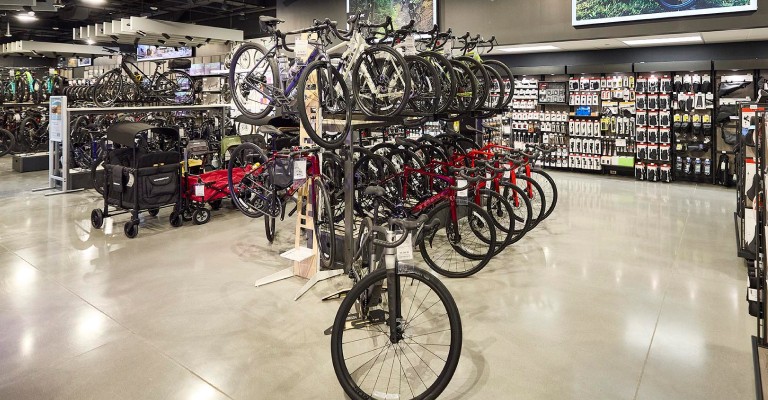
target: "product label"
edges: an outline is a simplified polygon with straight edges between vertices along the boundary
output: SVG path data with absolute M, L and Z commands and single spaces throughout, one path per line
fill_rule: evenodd
M 397 257 L 398 261 L 407 261 L 413 259 L 413 248 L 412 239 L 409 233 L 408 236 L 403 243 L 398 246 L 396 250 Z

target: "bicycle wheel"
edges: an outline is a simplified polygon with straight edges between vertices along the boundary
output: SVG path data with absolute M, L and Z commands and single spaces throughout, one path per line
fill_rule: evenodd
M 194 103 L 193 79 L 190 75 L 183 71 L 177 70 L 169 70 L 160 75 L 153 84 L 153 94 L 159 98 L 163 102 L 170 105 L 186 105 Z
M 15 145 L 15 140 L 14 135 L 10 132 L 4 129 L 0 128 L 0 157 L 4 156 L 4 155 L 8 154 Z
M 488 73 L 481 63 L 473 58 L 464 56 L 465 57 L 457 57 L 456 61 L 463 63 L 468 67 L 477 80 L 477 94 L 474 102 L 471 106 L 471 110 L 476 110 L 483 107 L 489 94 L 491 83 Z
M 488 84 L 488 95 L 484 104 L 479 108 L 483 111 L 477 115 L 480 118 L 489 118 L 498 113 L 504 112 L 501 107 L 504 97 L 504 85 L 500 74 L 495 70 L 489 66 L 483 65 L 489 77 Z
M 81 126 L 75 125 L 70 135 L 70 149 L 72 156 L 72 163 L 71 167 L 76 167 L 85 170 L 89 170 L 93 162 L 92 156 L 93 152 L 93 139 L 92 135 L 88 130 Z M 76 123 L 80 122 L 79 118 Z
M 491 217 L 497 231 L 498 236 L 498 240 L 494 256 L 498 254 L 511 244 L 515 234 L 515 218 L 514 211 L 510 203 L 503 196 L 496 192 L 488 189 L 479 189 L 480 204 Z
M 411 92 L 411 80 L 409 76 L 407 63 L 401 54 L 389 46 L 372 46 L 365 50 L 355 63 L 352 74 L 352 86 L 357 106 L 368 116 L 389 117 L 400 114 L 408 103 L 408 96 Z
M 39 147 L 40 141 L 38 137 L 39 125 L 36 119 L 32 117 L 27 117 L 21 121 L 19 128 L 18 143 L 21 147 L 23 152 L 33 153 L 39 151 Z
M 558 200 L 558 190 L 553 178 L 546 172 L 538 168 L 532 168 L 531 171 L 530 178 L 534 180 L 541 187 L 544 197 L 546 200 L 546 210 L 543 216 L 544 219 L 548 218 L 554 210 Z
M 506 181 L 500 189 L 502 196 L 507 199 L 513 211 L 515 221 L 515 225 L 512 237 L 509 244 L 512 244 L 518 241 L 532 228 L 533 220 L 533 211 L 531 202 L 523 190 L 519 187 Z
M 434 270 L 442 275 L 453 278 L 471 276 L 484 268 L 494 255 L 496 244 L 496 231 L 493 221 L 486 211 L 480 206 L 471 202 L 465 205 L 456 205 L 456 222 L 452 220 L 450 204 L 446 201 L 441 203 L 430 211 L 428 221 L 438 219 L 440 223 L 437 228 L 426 234 L 419 244 L 420 253 L 427 264 Z
M 228 185 L 232 201 L 239 210 L 248 217 L 257 218 L 263 215 L 269 197 L 273 193 L 267 171 L 267 158 L 259 147 L 251 143 L 243 143 L 235 148 L 230 157 L 228 167 Z
M 674 10 L 674 11 L 686 9 L 692 7 L 698 0 L 657 0 L 660 5 L 665 8 L 669 10 Z
M 278 67 L 276 61 L 272 58 L 267 56 L 267 49 L 257 43 L 246 43 L 241 45 L 233 55 L 229 75 L 229 85 L 233 101 L 240 112 L 247 117 L 254 119 L 260 119 L 266 117 L 274 108 L 274 92 L 280 90 L 280 83 Z
M 373 216 L 373 199 L 364 195 L 364 189 L 371 185 L 379 186 L 385 189 L 386 196 L 391 203 L 396 204 L 401 201 L 403 188 L 402 181 L 398 168 L 394 165 L 392 161 L 384 157 L 372 153 L 364 156 L 356 162 L 354 169 L 355 171 L 355 179 L 354 183 L 355 193 L 355 200 L 353 207 L 358 216 Z M 373 222 L 379 224 L 384 222 L 388 219 L 390 210 L 386 209 L 380 209 L 378 221 Z
M 517 183 L 524 192 L 526 197 L 530 200 L 533 218 L 530 225 L 530 229 L 534 228 L 544 219 L 544 215 L 546 211 L 546 198 L 540 185 L 532 179 L 525 176 L 517 176 Z
M 414 126 L 422 124 L 435 113 L 439 104 L 441 96 L 441 89 L 440 78 L 435 68 L 424 58 L 417 56 L 404 56 L 409 69 L 409 75 L 411 79 L 411 90 L 408 103 L 409 108 L 414 112 L 420 115 L 416 117 L 406 117 L 403 123 L 407 126 Z
M 314 61 L 303 70 L 298 86 L 297 103 L 298 113 L 303 127 L 314 142 L 323 148 L 332 149 L 341 147 L 350 131 L 352 115 L 352 107 L 350 94 L 342 75 L 329 63 L 325 61 Z M 321 124 L 319 132 L 316 128 L 317 112 L 322 112 Z
M 453 67 L 448 59 L 442 55 L 436 52 L 429 51 L 419 53 L 420 56 L 424 58 L 433 65 L 439 75 L 441 94 L 435 113 L 442 113 L 447 110 L 456 95 L 457 89 L 457 84 L 455 72 Z
M 265 230 L 266 236 L 269 243 L 273 243 L 276 235 L 276 217 L 268 214 L 264 214 Z M 274 201 L 269 200 L 274 200 L 274 196 L 269 196 L 268 204 L 274 205 Z
M 120 97 L 122 92 L 123 82 L 122 75 L 119 70 L 113 70 L 107 72 L 98 78 L 96 82 L 93 86 L 93 90 L 92 98 L 96 105 L 100 107 L 111 107 Z
M 312 182 L 312 192 L 311 197 L 314 228 L 315 233 L 319 247 L 318 252 L 320 259 L 320 266 L 325 269 L 332 267 L 335 259 L 336 241 L 336 236 L 334 222 L 334 210 L 331 203 L 329 194 L 324 182 L 320 177 L 315 177 Z
M 353 400 L 366 399 L 436 399 L 446 387 L 454 374 L 459 361 L 462 343 L 461 321 L 458 309 L 449 291 L 440 281 L 425 271 L 410 268 L 397 272 L 396 276 L 390 278 L 386 269 L 378 269 L 370 273 L 353 287 L 342 302 L 334 321 L 331 336 L 331 355 L 335 373 L 345 393 Z M 391 304 L 386 293 L 396 289 L 400 304 Z M 390 336 L 390 323 L 398 323 L 398 335 L 393 340 Z M 391 316 L 391 310 L 399 310 L 401 315 Z
M 470 111 L 478 96 L 478 80 L 466 64 L 451 59 L 451 63 L 456 80 L 457 89 L 455 97 L 448 108 L 448 112 L 463 113 Z
M 501 76 L 504 89 L 504 93 L 503 100 L 501 104 L 501 110 L 507 107 L 511 101 L 514 94 L 514 76 L 508 66 L 502 62 L 497 60 L 483 60 L 483 64 L 491 67 L 497 71 Z

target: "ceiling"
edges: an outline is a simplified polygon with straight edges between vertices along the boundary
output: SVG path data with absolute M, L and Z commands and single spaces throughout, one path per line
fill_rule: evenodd
M 244 30 L 246 39 L 261 35 L 257 24 L 252 22 L 261 14 L 274 15 L 277 0 L 104 0 L 102 4 L 95 5 L 89 0 L 1 0 L 0 5 L 0 23 L 4 34 L 6 30 L 6 23 L 10 23 L 11 37 L 0 36 L 0 44 L 23 40 L 72 43 L 72 28 L 134 16 L 146 16 L 154 19 L 189 23 Z M 33 11 L 38 20 L 32 21 L 20 21 L 15 15 L 27 13 Z
M 690 45 L 753 41 L 768 41 L 768 28 L 754 28 L 750 29 L 684 33 L 677 34 L 634 37 L 599 39 L 570 41 L 497 46 L 491 54 L 521 54 L 568 51 L 601 50 L 608 49 L 659 46 Z M 647 43 L 628 44 L 624 41 L 644 41 Z M 676 39 L 691 39 L 696 37 L 700 39 L 675 42 Z M 658 43 L 659 40 L 670 40 L 664 43 Z

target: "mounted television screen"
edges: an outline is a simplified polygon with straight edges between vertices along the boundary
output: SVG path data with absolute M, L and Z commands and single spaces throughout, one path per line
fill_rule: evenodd
M 757 10 L 757 0 L 572 0 L 572 22 L 574 26 L 654 19 L 737 12 L 752 11 Z
M 420 31 L 427 31 L 432 29 L 437 22 L 437 0 L 347 0 L 347 13 L 361 13 L 367 16 L 369 21 L 373 23 L 380 23 L 384 21 L 387 15 L 392 17 L 394 27 L 397 28 L 406 25 L 412 20 L 416 21 L 415 28 Z
M 142 61 L 157 60 L 186 57 L 193 57 L 193 51 L 191 47 L 170 47 L 150 45 L 137 45 L 137 60 Z
M 77 59 L 77 65 L 78 67 L 91 66 L 92 64 L 92 59 L 89 57 L 83 57 Z

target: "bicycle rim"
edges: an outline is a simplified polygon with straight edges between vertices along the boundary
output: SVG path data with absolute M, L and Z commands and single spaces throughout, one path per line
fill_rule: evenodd
M 352 105 L 348 89 L 340 73 L 328 63 L 323 61 L 316 61 L 306 67 L 302 74 L 298 88 L 297 102 L 298 114 L 304 128 L 313 141 L 322 147 L 331 149 L 342 146 L 350 129 Z M 320 118 L 321 124 L 318 135 L 316 110 L 321 110 L 324 118 Z
M 331 267 L 334 261 L 336 245 L 334 219 L 334 211 L 331 205 L 330 198 L 326 187 L 321 178 L 313 178 L 312 208 L 314 229 L 318 246 L 318 251 L 321 267 L 327 269 Z
M 261 217 L 264 213 L 267 198 L 272 192 L 268 182 L 265 164 L 267 160 L 262 151 L 255 145 L 251 143 L 244 143 L 235 148 L 230 158 L 228 166 L 228 184 L 231 198 L 236 207 L 247 216 L 253 218 Z M 242 175 L 240 181 L 235 180 Z
M 460 358 L 462 336 L 460 316 L 454 300 L 443 284 L 437 279 L 426 272 L 415 269 L 399 272 L 394 281 L 396 288 L 383 288 L 387 282 L 387 270 L 379 269 L 368 275 L 352 288 L 337 312 L 331 335 L 331 354 L 335 373 L 345 393 L 353 399 L 435 399 L 445 388 L 454 374 Z M 389 318 L 390 309 L 395 309 L 394 305 L 389 305 L 385 290 L 399 290 L 401 318 Z M 394 343 L 390 338 L 390 320 L 400 324 L 402 338 Z
M 356 62 L 353 71 L 353 90 L 357 106 L 365 113 L 370 116 L 389 117 L 400 114 L 408 103 L 408 95 L 411 90 L 411 83 L 406 62 L 402 55 L 392 48 L 381 46 L 367 48 Z
M 543 216 L 544 219 L 548 218 L 554 210 L 558 200 L 558 190 L 553 178 L 547 173 L 539 169 L 532 169 L 530 177 L 532 179 L 541 187 L 544 197 L 546 200 L 546 210 Z
M 543 220 L 546 209 L 546 198 L 540 185 L 532 179 L 525 176 L 518 176 L 517 178 L 519 187 L 523 190 L 527 198 L 530 200 L 532 211 L 533 221 L 532 219 L 531 229 L 535 227 Z
M 240 46 L 233 56 L 229 76 L 229 85 L 232 99 L 240 112 L 249 118 L 256 119 L 265 118 L 273 109 L 273 90 L 278 90 L 280 85 L 277 65 L 274 59 L 267 57 L 265 47 L 255 43 L 248 43 Z

